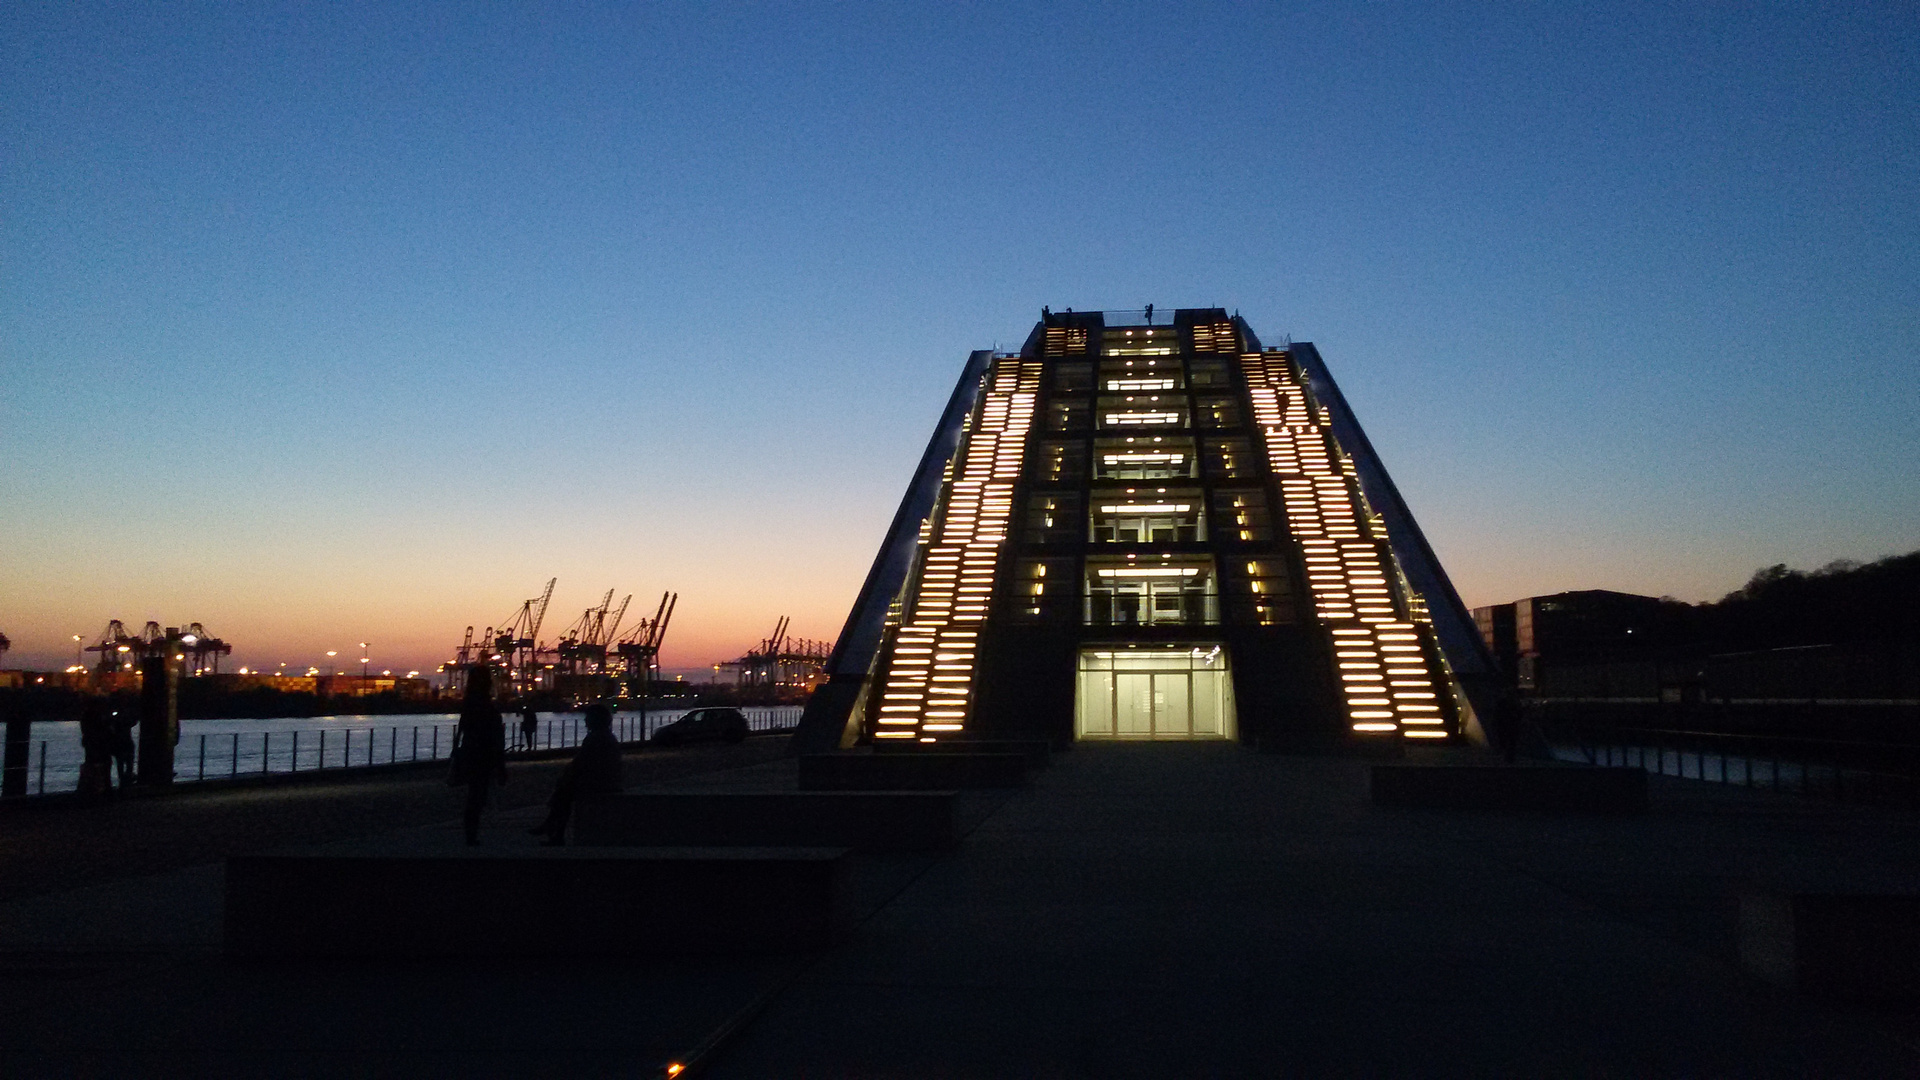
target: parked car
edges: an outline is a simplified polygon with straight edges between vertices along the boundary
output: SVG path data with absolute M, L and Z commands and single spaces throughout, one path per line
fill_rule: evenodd
M 748 723 L 742 712 L 732 708 L 707 708 L 693 710 L 681 718 L 656 730 L 650 737 L 651 743 L 664 747 L 703 741 L 723 741 L 737 744 L 748 736 Z

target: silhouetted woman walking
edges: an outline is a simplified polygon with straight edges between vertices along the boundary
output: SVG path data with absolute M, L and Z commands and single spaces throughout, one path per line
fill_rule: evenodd
M 450 782 L 455 786 L 464 784 L 467 789 L 463 821 L 468 845 L 477 845 L 481 812 L 485 805 L 490 785 L 496 780 L 503 785 L 506 781 L 505 727 L 501 713 L 492 702 L 490 665 L 474 664 L 468 668 L 464 699 L 454 741 Z

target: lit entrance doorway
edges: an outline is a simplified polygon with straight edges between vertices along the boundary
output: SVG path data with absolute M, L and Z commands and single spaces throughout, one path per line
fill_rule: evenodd
M 1229 739 L 1235 737 L 1235 712 L 1226 651 L 1218 642 L 1131 646 L 1093 645 L 1079 651 L 1076 700 L 1076 738 L 1086 740 L 1170 740 Z

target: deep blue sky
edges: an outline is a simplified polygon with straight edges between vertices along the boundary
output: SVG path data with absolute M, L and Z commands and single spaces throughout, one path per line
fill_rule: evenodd
M 605 590 L 684 594 L 668 664 L 700 664 L 741 652 L 786 612 L 805 636 L 832 637 L 967 350 L 1020 341 L 1040 308 L 1225 305 L 1268 337 L 1316 341 L 1470 604 L 1588 586 L 1709 599 L 1774 561 L 1804 566 L 1920 548 L 1920 182 L 1920 16 L 1912 4 L 1796 5 L 825 5 L 14 5 L 0 16 L 0 626 L 17 644 L 9 662 L 51 661 L 110 618 L 204 621 L 260 665 L 372 637 L 396 665 L 438 661 L 466 624 L 496 621 L 556 573 L 561 624 Z

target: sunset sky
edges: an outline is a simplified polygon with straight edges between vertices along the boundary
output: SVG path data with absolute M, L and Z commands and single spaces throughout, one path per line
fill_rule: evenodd
M 201 623 L 236 646 L 232 665 L 308 664 L 370 640 L 376 667 L 428 667 L 556 577 L 553 634 L 611 587 L 650 611 L 664 588 L 681 594 L 663 665 L 688 670 L 741 654 L 787 614 L 797 636 L 834 637 L 969 349 L 1017 346 L 1041 308 L 1237 308 L 1265 338 L 1315 341 L 1469 605 L 1582 587 L 1716 599 L 1768 563 L 1808 566 L 1920 549 L 1920 8 L 1907 3 L 1835 5 L 1397 4 L 853 4 L 9 4 L 0 21 L 0 628 L 15 644 L 0 666 L 60 667 L 110 620 Z

